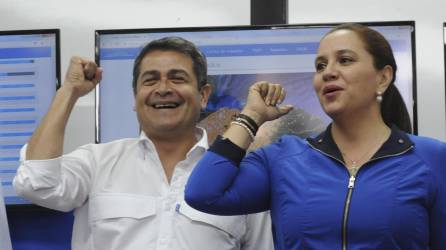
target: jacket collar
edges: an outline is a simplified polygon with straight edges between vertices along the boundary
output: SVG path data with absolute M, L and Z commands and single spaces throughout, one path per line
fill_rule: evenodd
M 391 133 L 389 137 L 379 149 L 373 156 L 370 160 L 371 161 L 379 158 L 388 157 L 404 153 L 413 147 L 414 143 L 410 139 L 407 134 L 397 128 L 394 124 L 391 129 Z M 345 163 L 341 153 L 332 136 L 331 131 L 331 124 L 329 124 L 325 131 L 320 134 L 314 138 L 307 138 L 308 143 L 314 148 L 318 150 L 343 163 Z

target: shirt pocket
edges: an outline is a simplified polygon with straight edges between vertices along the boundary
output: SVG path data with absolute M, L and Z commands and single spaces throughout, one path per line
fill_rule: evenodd
M 246 230 L 246 216 L 222 216 L 214 215 L 202 212 L 195 209 L 191 207 L 183 200 L 180 204 L 177 210 L 179 214 L 183 215 L 192 221 L 205 224 L 213 228 L 223 231 L 228 234 L 235 239 L 240 240 L 244 234 Z
M 154 197 L 140 195 L 124 194 L 96 194 L 91 196 L 89 202 L 89 221 L 91 232 L 91 240 L 90 244 L 92 249 L 105 249 L 109 250 L 128 249 L 154 249 L 153 242 L 156 242 L 155 234 L 148 234 L 153 228 L 156 212 L 157 199 Z
M 143 218 L 155 215 L 156 211 L 156 198 L 148 196 L 137 195 L 127 194 L 97 194 L 90 197 L 89 206 L 89 216 L 90 222 L 116 218 L 124 218 L 143 219 Z

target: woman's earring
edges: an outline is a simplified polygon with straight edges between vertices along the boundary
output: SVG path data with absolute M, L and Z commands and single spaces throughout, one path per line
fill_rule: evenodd
M 381 103 L 383 99 L 382 94 L 382 92 L 381 91 L 377 91 L 376 101 L 379 103 Z

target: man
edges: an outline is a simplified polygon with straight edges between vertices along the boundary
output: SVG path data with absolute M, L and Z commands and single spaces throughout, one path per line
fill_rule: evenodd
M 75 218 L 71 248 L 80 250 L 91 249 L 136 249 L 194 249 L 272 249 L 272 243 L 269 217 L 265 215 L 223 217 L 206 214 L 193 209 L 184 202 L 184 187 L 193 167 L 208 147 L 206 131 L 195 127 L 201 111 L 206 105 L 211 89 L 206 80 L 207 68 L 205 58 L 192 43 L 180 38 L 171 37 L 153 41 L 145 46 L 135 60 L 133 72 L 133 87 L 135 98 L 135 108 L 142 132 L 139 138 L 118 140 L 110 143 L 83 146 L 68 155 L 62 155 L 64 130 L 71 111 L 77 99 L 91 91 L 101 79 L 102 70 L 93 63 L 76 57 L 72 58 L 64 84 L 58 91 L 49 112 L 31 138 L 28 145 L 22 149 L 22 163 L 14 180 L 14 186 L 18 193 L 42 206 L 64 211 L 74 210 Z

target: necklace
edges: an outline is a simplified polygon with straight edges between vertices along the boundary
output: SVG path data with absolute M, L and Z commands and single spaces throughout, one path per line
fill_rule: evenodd
M 350 162 L 350 166 L 346 165 L 351 175 L 356 175 L 357 172 L 361 166 L 365 163 L 364 161 L 373 149 L 377 150 L 378 145 L 382 145 L 383 142 L 384 144 L 384 139 L 388 136 L 387 129 L 378 139 L 375 143 L 366 150 L 360 157 L 355 160 L 348 156 L 345 152 L 341 151 L 342 156 L 349 162 Z

